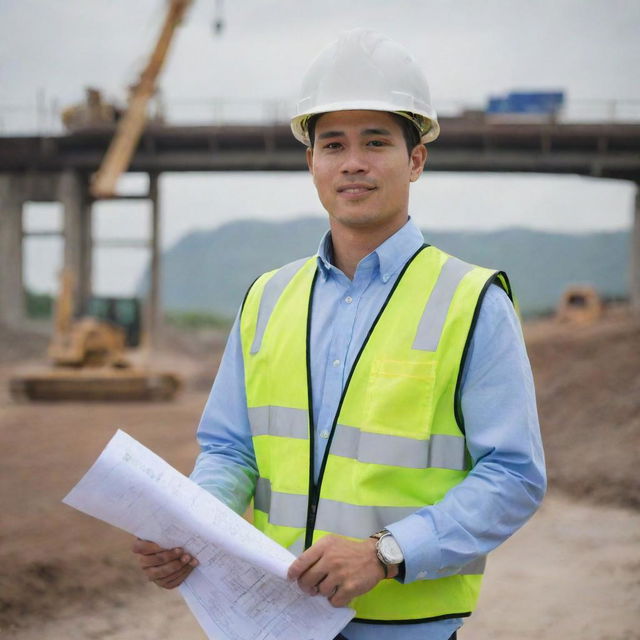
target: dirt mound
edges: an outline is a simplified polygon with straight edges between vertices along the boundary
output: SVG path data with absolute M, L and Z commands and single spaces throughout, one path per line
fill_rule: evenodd
M 637 453 L 640 449 L 640 318 L 632 315 L 626 307 L 609 308 L 600 322 L 585 326 L 561 324 L 549 320 L 526 326 L 527 343 L 536 383 L 539 412 L 550 484 L 576 497 L 640 509 L 640 476 L 637 472 Z

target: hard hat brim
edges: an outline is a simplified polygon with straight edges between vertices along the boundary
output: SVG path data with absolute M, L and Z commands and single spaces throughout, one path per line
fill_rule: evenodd
M 347 108 L 343 102 L 319 105 L 302 113 L 295 115 L 291 120 L 291 129 L 295 138 L 306 146 L 310 146 L 310 141 L 306 124 L 311 116 L 330 112 L 360 110 L 382 111 L 399 115 L 408 119 L 415 125 L 419 132 L 421 141 L 424 144 L 434 141 L 439 135 L 440 129 L 435 112 L 428 114 L 424 113 L 390 109 L 388 103 L 367 101 L 350 101 Z

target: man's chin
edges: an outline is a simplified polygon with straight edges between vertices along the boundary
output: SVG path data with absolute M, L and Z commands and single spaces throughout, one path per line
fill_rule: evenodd
M 360 231 L 368 231 L 385 228 L 394 225 L 395 216 L 386 215 L 376 212 L 341 212 L 337 214 L 330 215 L 330 219 L 343 227 Z

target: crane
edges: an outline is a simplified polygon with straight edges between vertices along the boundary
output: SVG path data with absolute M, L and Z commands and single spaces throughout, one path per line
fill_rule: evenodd
M 108 198 L 113 196 L 118 178 L 128 167 L 145 125 L 147 114 L 147 105 L 155 91 L 157 79 L 164 64 L 174 33 L 193 0 L 170 0 L 162 28 L 154 49 L 145 68 L 130 95 L 128 107 L 123 117 L 119 121 L 113 138 L 98 170 L 93 177 L 90 189 L 94 198 Z

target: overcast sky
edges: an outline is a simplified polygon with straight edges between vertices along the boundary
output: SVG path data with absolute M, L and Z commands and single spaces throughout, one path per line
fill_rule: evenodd
M 225 28 L 221 36 L 212 35 L 215 0 L 197 0 L 176 36 L 161 83 L 169 115 L 182 121 L 203 121 L 212 116 L 216 99 L 259 104 L 269 100 L 291 105 L 304 69 L 319 50 L 342 30 L 362 25 L 382 31 L 407 46 L 426 71 L 436 109 L 448 115 L 461 105 L 482 107 L 490 95 L 517 89 L 566 91 L 568 118 L 603 119 L 614 100 L 620 117 L 640 118 L 640 84 L 637 77 L 640 54 L 640 0 L 277 0 L 225 0 L 224 7 Z M 110 98 L 123 99 L 126 86 L 137 79 L 163 19 L 163 0 L 0 0 L 0 133 L 35 127 L 35 104 L 38 91 L 46 104 L 68 105 L 82 99 L 85 86 L 97 86 Z M 630 226 L 634 190 L 629 183 L 564 176 L 431 174 L 427 173 L 414 187 L 410 212 L 423 228 L 484 229 L 517 226 L 581 232 L 597 229 L 620 229 Z M 164 175 L 161 184 L 164 219 L 163 245 L 173 244 L 181 235 L 196 228 L 211 228 L 242 216 L 278 219 L 304 214 L 324 215 L 309 179 L 303 174 Z M 143 253 L 110 254 L 105 250 L 97 262 L 97 290 L 121 292 L 125 267 L 131 282 L 144 263 Z M 101 204 L 96 213 L 96 233 L 99 238 L 120 235 L 123 227 L 137 235 L 145 233 L 145 205 L 125 209 Z M 30 282 L 50 289 L 56 260 L 52 243 L 31 241 L 26 274 Z M 54 206 L 30 205 L 27 223 L 39 227 L 60 218 Z M 104 266 L 117 254 L 119 269 Z M 236 113 L 249 114 L 235 102 Z M 251 117 L 265 110 L 254 106 Z

